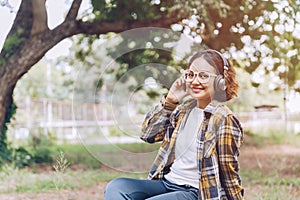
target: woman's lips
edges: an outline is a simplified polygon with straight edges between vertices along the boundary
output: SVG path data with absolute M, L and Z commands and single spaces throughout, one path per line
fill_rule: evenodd
M 194 93 L 198 93 L 205 89 L 206 88 L 195 87 L 191 87 L 191 89 Z

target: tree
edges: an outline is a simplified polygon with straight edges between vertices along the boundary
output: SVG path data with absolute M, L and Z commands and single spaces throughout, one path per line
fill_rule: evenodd
M 77 34 L 105 34 L 109 32 L 121 32 L 130 29 L 141 27 L 153 26 L 160 27 L 168 27 L 172 24 L 178 22 L 184 15 L 177 9 L 171 6 L 174 2 L 168 0 L 168 4 L 164 3 L 157 4 L 150 2 L 137 3 L 141 1 L 134 1 L 132 5 L 121 1 L 92 1 L 93 7 L 93 16 L 96 16 L 92 20 L 88 20 L 78 17 L 78 13 L 82 0 L 74 0 L 71 5 L 63 23 L 51 30 L 47 27 L 47 13 L 45 4 L 47 0 L 23 0 L 18 11 L 12 27 L 7 37 L 0 55 L 0 83 L 1 87 L 0 96 L 0 111 L 1 149 L 6 149 L 5 140 L 5 122 L 9 121 L 11 116 L 11 110 L 13 103 L 12 95 L 17 82 L 29 69 L 43 57 L 48 50 L 64 39 Z M 131 15 L 133 13 L 140 13 L 141 17 L 136 18 Z M 123 13 L 119 12 L 123 7 Z M 145 9 L 140 9 L 142 7 Z M 161 9 L 163 7 L 166 9 Z

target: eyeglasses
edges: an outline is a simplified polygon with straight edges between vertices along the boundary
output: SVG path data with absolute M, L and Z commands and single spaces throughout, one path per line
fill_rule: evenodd
M 193 82 L 196 77 L 199 82 L 205 84 L 203 83 L 208 83 L 210 79 L 211 76 L 215 77 L 218 75 L 214 74 L 205 71 L 195 72 L 191 70 L 187 70 L 185 73 L 184 78 L 186 82 Z

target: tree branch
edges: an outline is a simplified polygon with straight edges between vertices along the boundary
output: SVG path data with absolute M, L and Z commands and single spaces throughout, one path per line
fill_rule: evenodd
M 31 33 L 31 35 L 41 32 L 48 29 L 47 22 L 47 15 L 46 8 L 45 4 L 46 0 L 32 0 L 33 16 L 33 25 Z
M 65 21 L 76 20 L 76 18 L 78 14 L 79 9 L 82 2 L 82 0 L 74 0 L 68 13 L 66 17 Z
M 113 32 L 118 33 L 128 30 L 136 28 L 147 27 L 155 27 L 168 28 L 173 24 L 178 22 L 182 19 L 186 18 L 188 14 L 181 14 L 179 17 L 179 10 L 176 10 L 171 13 L 161 18 L 155 19 L 151 19 L 140 21 L 133 20 L 129 21 L 122 20 L 118 20 L 111 22 L 100 21 L 96 22 L 84 22 L 80 20 L 78 21 L 77 22 L 75 30 L 75 34 L 83 33 L 86 34 L 105 34 L 109 32 Z
M 29 39 L 24 47 L 13 55 L 6 64 L 6 68 L 10 68 L 10 73 L 16 75 L 9 80 L 12 83 L 16 82 L 21 76 L 25 73 L 39 60 L 44 56 L 47 51 L 60 41 L 66 38 L 80 33 L 87 34 L 105 34 L 109 32 L 113 32 L 118 33 L 128 30 L 136 28 L 147 27 L 158 27 L 169 28 L 171 24 L 174 24 L 186 16 L 182 16 L 178 17 L 177 11 L 158 19 L 153 19 L 141 21 L 134 21 L 136 20 L 128 21 L 120 20 L 112 22 L 85 22 L 73 20 L 69 21 L 66 21 L 51 31 L 47 30 L 36 34 Z

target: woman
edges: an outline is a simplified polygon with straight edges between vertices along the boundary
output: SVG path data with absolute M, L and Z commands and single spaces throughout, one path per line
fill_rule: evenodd
M 243 131 L 238 121 L 228 107 L 221 104 L 237 96 L 238 85 L 236 79 L 236 74 L 233 68 L 226 59 L 216 50 L 205 50 L 197 53 L 192 57 L 185 73 L 173 83 L 168 93 L 154 109 L 148 113 L 143 123 L 141 138 L 145 141 L 151 143 L 162 141 L 160 149 L 151 169 L 147 180 L 139 180 L 127 178 L 119 178 L 112 181 L 107 185 L 105 193 L 105 200 L 138 199 L 158 200 L 179 199 L 199 199 L 203 200 L 210 199 L 243 199 L 244 193 L 241 183 L 238 160 L 239 150 L 243 141 Z M 179 104 L 188 94 L 191 98 Z

